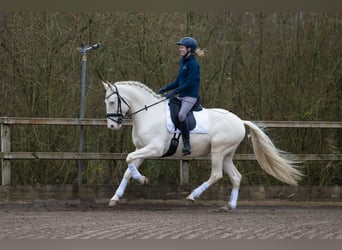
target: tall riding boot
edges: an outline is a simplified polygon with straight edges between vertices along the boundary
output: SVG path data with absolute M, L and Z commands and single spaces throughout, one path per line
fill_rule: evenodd
M 183 145 L 182 154 L 183 156 L 191 154 L 190 140 L 189 131 L 188 125 L 186 121 L 182 121 L 184 122 L 180 122 L 180 129 L 182 133 Z

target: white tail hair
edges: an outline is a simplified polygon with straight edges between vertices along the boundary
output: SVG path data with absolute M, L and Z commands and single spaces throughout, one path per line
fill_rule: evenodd
M 295 161 L 284 157 L 284 152 L 276 148 L 272 141 L 270 139 L 258 126 L 253 123 L 249 121 L 242 121 L 250 130 L 254 152 L 257 160 L 263 170 L 281 182 L 296 186 L 301 179 L 303 175 L 301 172 L 296 169 L 298 167 Z

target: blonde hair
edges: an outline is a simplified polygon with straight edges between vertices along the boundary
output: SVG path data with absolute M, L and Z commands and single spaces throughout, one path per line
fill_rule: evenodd
M 203 57 L 207 50 L 207 49 L 204 48 L 204 49 L 197 48 L 195 51 L 195 54 L 201 57 Z

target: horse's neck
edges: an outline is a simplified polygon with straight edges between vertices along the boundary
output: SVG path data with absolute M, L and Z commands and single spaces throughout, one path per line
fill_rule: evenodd
M 156 103 L 161 101 L 161 99 L 157 97 L 147 89 L 143 88 L 139 86 L 126 86 L 119 90 L 121 95 L 129 102 L 130 107 L 130 111 L 133 124 L 133 142 L 138 138 L 139 143 L 145 143 L 151 139 L 150 137 L 151 131 L 160 131 L 161 127 L 165 124 L 161 121 L 165 118 L 165 108 L 166 102 Z
M 130 106 L 130 113 L 133 113 L 145 108 L 145 107 L 156 103 L 161 100 L 155 96 L 146 89 L 142 87 L 133 85 L 120 85 L 122 86 L 120 90 L 119 89 L 120 94 L 124 97 L 124 99 L 128 101 Z
M 150 102 L 152 102 L 154 101 L 152 97 L 154 96 L 146 94 L 145 94 L 143 90 L 141 90 L 133 88 L 124 88 L 128 90 L 120 91 L 120 94 L 129 102 L 131 107 L 135 107 L 135 108 L 142 105 L 146 105 Z M 131 110 L 131 112 L 135 111 L 136 110 Z

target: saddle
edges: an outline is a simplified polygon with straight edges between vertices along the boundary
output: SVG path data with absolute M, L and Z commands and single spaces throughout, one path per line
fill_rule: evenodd
M 178 119 L 178 114 L 180 110 L 181 106 L 181 100 L 176 97 L 172 97 L 169 101 L 169 106 L 171 119 L 174 124 L 175 128 L 175 130 L 180 129 L 180 123 Z M 188 114 L 187 113 L 186 120 L 189 126 L 189 130 L 193 130 L 196 126 L 196 120 L 194 116 L 193 112 L 200 111 L 204 108 L 202 106 L 200 103 L 200 98 L 198 98 L 195 104 Z M 176 151 L 178 147 L 180 134 L 176 135 L 176 133 L 174 133 L 174 135 L 170 142 L 170 145 L 168 150 L 164 155 L 163 153 L 162 157 L 165 157 L 173 155 Z
M 171 119 L 174 124 L 176 128 L 180 129 L 180 123 L 178 119 L 178 114 L 180 110 L 181 106 L 181 100 L 176 97 L 172 97 L 169 102 L 169 106 Z M 196 126 L 196 120 L 194 116 L 193 112 L 200 111 L 204 108 L 202 106 L 200 103 L 200 98 L 198 97 L 196 102 L 193 107 L 187 115 L 186 117 L 186 121 L 188 125 L 189 129 L 189 130 L 193 130 Z

